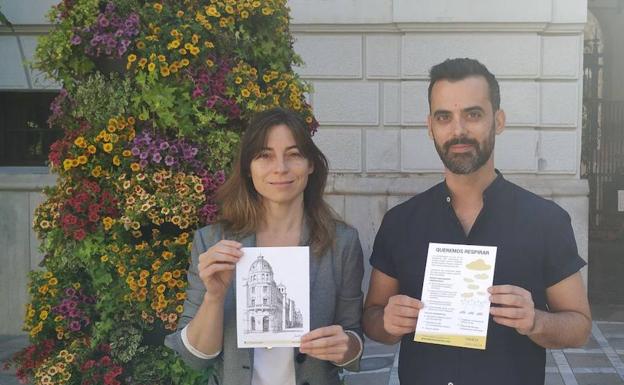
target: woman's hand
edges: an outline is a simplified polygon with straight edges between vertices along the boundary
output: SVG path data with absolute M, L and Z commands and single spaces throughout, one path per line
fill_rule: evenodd
M 221 240 L 199 256 L 198 270 L 200 279 L 202 280 L 207 291 L 205 295 L 205 299 L 218 300 L 223 300 L 232 280 L 235 265 L 243 254 L 241 250 L 242 244 L 238 242 L 229 240 Z
M 321 360 L 326 360 L 338 364 L 344 363 L 354 358 L 357 354 L 359 350 L 359 341 L 350 342 L 357 339 L 354 337 L 350 337 L 339 324 L 330 326 L 318 328 L 304 335 L 301 339 L 301 343 L 299 351 Z

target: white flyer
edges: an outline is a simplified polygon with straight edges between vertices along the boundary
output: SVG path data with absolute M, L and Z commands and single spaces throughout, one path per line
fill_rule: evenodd
M 301 337 L 309 331 L 310 310 L 309 247 L 251 247 L 242 249 L 244 254 L 236 265 L 237 340 L 239 348 L 272 347 L 299 347 Z
M 490 301 L 487 289 L 492 285 L 497 251 L 497 247 L 471 245 L 430 243 L 425 270 L 421 302 L 425 305 L 419 314 L 414 340 L 420 342 L 485 350 L 489 318 Z

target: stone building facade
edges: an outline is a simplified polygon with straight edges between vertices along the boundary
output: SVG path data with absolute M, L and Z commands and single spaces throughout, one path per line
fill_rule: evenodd
M 295 301 L 288 296 L 286 287 L 282 284 L 276 284 L 272 267 L 269 262 L 260 254 L 250 267 L 246 285 L 246 295 L 247 299 L 245 316 L 247 333 L 262 332 L 280 332 L 288 329 L 297 328 L 302 326 L 302 317 L 301 312 L 297 309 Z
M 387 209 L 441 181 L 442 165 L 426 132 L 427 98 L 427 72 L 430 66 L 450 57 L 468 56 L 483 61 L 496 75 L 501 82 L 502 106 L 507 112 L 508 128 L 497 138 L 495 155 L 497 166 L 507 178 L 540 195 L 555 201 L 570 213 L 581 256 L 588 260 L 588 185 L 579 172 L 581 146 L 583 29 L 587 16 L 587 0 L 455 0 L 433 1 L 401 0 L 290 0 L 295 48 L 306 64 L 297 71 L 315 87 L 310 99 L 321 127 L 314 140 L 329 158 L 331 173 L 327 189 L 329 202 L 343 218 L 358 229 L 362 241 L 366 268 L 376 231 Z M 40 188 L 54 183 L 54 176 L 47 174 L 45 169 L 0 168 L 0 302 L 12 309 L 19 309 L 26 301 L 26 272 L 37 265 L 42 256 L 37 252 L 37 242 L 30 228 L 32 213 L 40 199 Z M 15 25 L 15 33 L 0 25 L 0 90 L 16 90 L 20 92 L 56 86 L 47 83 L 36 73 L 24 68 L 23 62 L 31 58 L 37 35 L 47 31 L 43 16 L 54 0 L 0 0 L 1 9 Z M 22 313 L 11 311 L 0 316 L 0 334 L 20 333 Z

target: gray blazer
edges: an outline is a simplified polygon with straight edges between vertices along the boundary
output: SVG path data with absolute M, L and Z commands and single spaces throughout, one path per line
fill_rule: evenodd
M 322 256 L 310 255 L 310 330 L 334 324 L 342 325 L 345 330 L 352 330 L 362 336 L 361 325 L 362 303 L 363 294 L 361 288 L 363 273 L 363 256 L 357 230 L 337 221 L 335 245 Z M 202 369 L 214 366 L 216 375 L 211 379 L 210 384 L 241 385 L 250 385 L 253 365 L 253 349 L 237 349 L 237 339 L 235 293 L 235 284 L 231 285 L 226 295 L 224 306 L 224 340 L 221 354 L 216 359 L 201 359 L 190 353 L 183 343 L 181 337 L 181 329 L 190 322 L 203 300 L 205 288 L 197 273 L 198 256 L 221 239 L 236 239 L 246 247 L 256 247 L 255 234 L 239 239 L 225 235 L 221 225 L 209 225 L 195 232 L 188 275 L 187 296 L 184 305 L 184 311 L 179 322 L 177 332 L 166 337 L 165 345 L 177 352 L 188 365 L 196 369 Z M 328 361 L 319 360 L 300 353 L 294 348 L 296 385 L 339 385 L 339 368 Z M 304 225 L 300 245 L 309 245 L 308 227 Z M 344 368 L 352 371 L 359 371 L 359 359 Z

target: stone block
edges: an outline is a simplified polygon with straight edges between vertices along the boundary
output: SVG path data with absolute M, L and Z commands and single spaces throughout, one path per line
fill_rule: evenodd
M 399 149 L 400 143 L 400 137 L 399 130 L 395 129 L 389 130 L 372 129 L 366 131 L 366 170 L 371 172 L 390 171 L 399 171 L 400 167 L 400 153 Z
M 8 311 L 3 312 L 2 321 L 0 325 L 0 334 L 17 334 L 21 333 L 24 311 L 24 306 L 27 301 L 27 291 L 28 273 L 30 269 L 29 230 L 30 226 L 28 194 L 21 192 L 1 191 L 0 196 L 0 247 L 0 260 L 2 268 L 0 268 L 0 302 Z
M 365 36 L 366 42 L 366 75 L 370 78 L 398 78 L 400 75 L 400 58 L 401 36 L 397 34 L 370 34 Z
M 345 199 L 344 195 L 325 194 L 324 197 L 325 200 L 336 213 L 343 219 L 345 218 Z
M 296 72 L 304 77 L 311 78 L 362 78 L 362 36 L 355 34 L 310 34 L 304 33 L 295 35 L 294 50 L 300 55 L 304 62 L 303 66 L 295 68 Z
M 371 82 L 340 82 L 316 81 L 314 85 L 313 105 L 316 117 L 322 125 L 372 125 L 377 126 L 379 123 L 379 84 Z
M 581 64 L 580 66 L 583 55 L 582 40 L 580 35 L 568 35 L 554 36 L 546 35 L 541 37 L 542 43 L 542 68 L 541 73 L 542 77 L 555 78 L 578 78 Z
M 405 129 L 401 131 L 401 162 L 403 171 L 414 172 L 439 172 L 443 171 L 444 167 L 437 153 L 432 139 L 430 139 L 426 129 Z
M 329 161 L 331 171 L 358 172 L 362 170 L 362 134 L 360 129 L 340 129 L 320 128 L 318 132 L 314 135 L 314 141 L 323 152 Z
M 0 56 L 0 68 L 3 68 L 0 72 L 0 89 L 26 89 L 29 87 L 22 56 L 19 49 L 18 40 L 16 36 L 5 35 L 7 36 L 0 36 L 0 52 L 2 53 Z
M 300 24 L 367 24 L 392 23 L 393 0 L 320 0 L 289 0 L 288 5 L 291 10 L 292 23 L 295 27 Z
M 580 82 L 540 82 L 541 102 L 540 124 L 546 126 L 577 126 L 580 118 L 579 95 L 581 85 Z
M 579 156 L 578 147 L 579 139 L 577 131 L 543 131 L 540 133 L 539 152 L 539 172 L 546 172 L 571 173 L 576 173 L 579 168 Z
M 426 126 L 426 121 L 429 111 L 428 96 L 428 82 L 422 81 L 401 82 L 401 115 L 402 125 L 413 126 Z
M 528 33 L 508 33 L 504 34 L 490 33 L 466 32 L 462 33 L 409 33 L 404 36 L 403 40 L 401 64 L 403 77 L 427 78 L 431 67 L 449 58 L 468 57 L 476 59 L 483 63 L 498 78 L 533 78 L 538 76 L 539 68 L 539 39 L 536 34 Z M 474 2 L 464 3 L 470 7 L 474 6 Z M 421 3 L 414 2 L 414 5 L 422 6 Z
M 385 196 L 360 196 L 354 195 L 345 197 L 345 221 L 355 227 L 358 231 L 363 251 L 365 272 L 363 282 L 363 286 L 366 290 L 368 286 L 371 268 L 368 260 L 371 254 L 375 236 L 384 215 L 387 209 Z
M 552 23 L 574 23 L 585 24 L 587 20 L 588 0 L 552 0 Z
M 538 135 L 536 131 L 516 130 L 510 130 L 508 129 L 496 137 L 496 141 L 494 154 L 495 158 L 495 166 L 504 172 L 535 172 L 537 169 L 537 149 Z
M 500 82 L 501 102 L 501 108 L 505 111 L 506 115 L 507 125 L 512 126 L 533 126 L 537 125 L 538 117 L 538 99 L 538 84 L 534 82 Z
M 383 121 L 384 125 L 397 126 L 401 124 L 401 87 L 400 83 L 392 82 L 385 82 L 383 85 Z
M 551 18 L 551 2 L 540 0 L 514 1 L 482 0 L 469 2 L 462 0 L 449 0 L 424 2 L 409 0 L 394 0 L 394 21 L 399 22 L 422 22 L 439 23 L 450 22 L 454 23 L 463 22 L 477 22 L 481 23 L 488 22 L 502 23 L 509 22 L 548 22 Z

